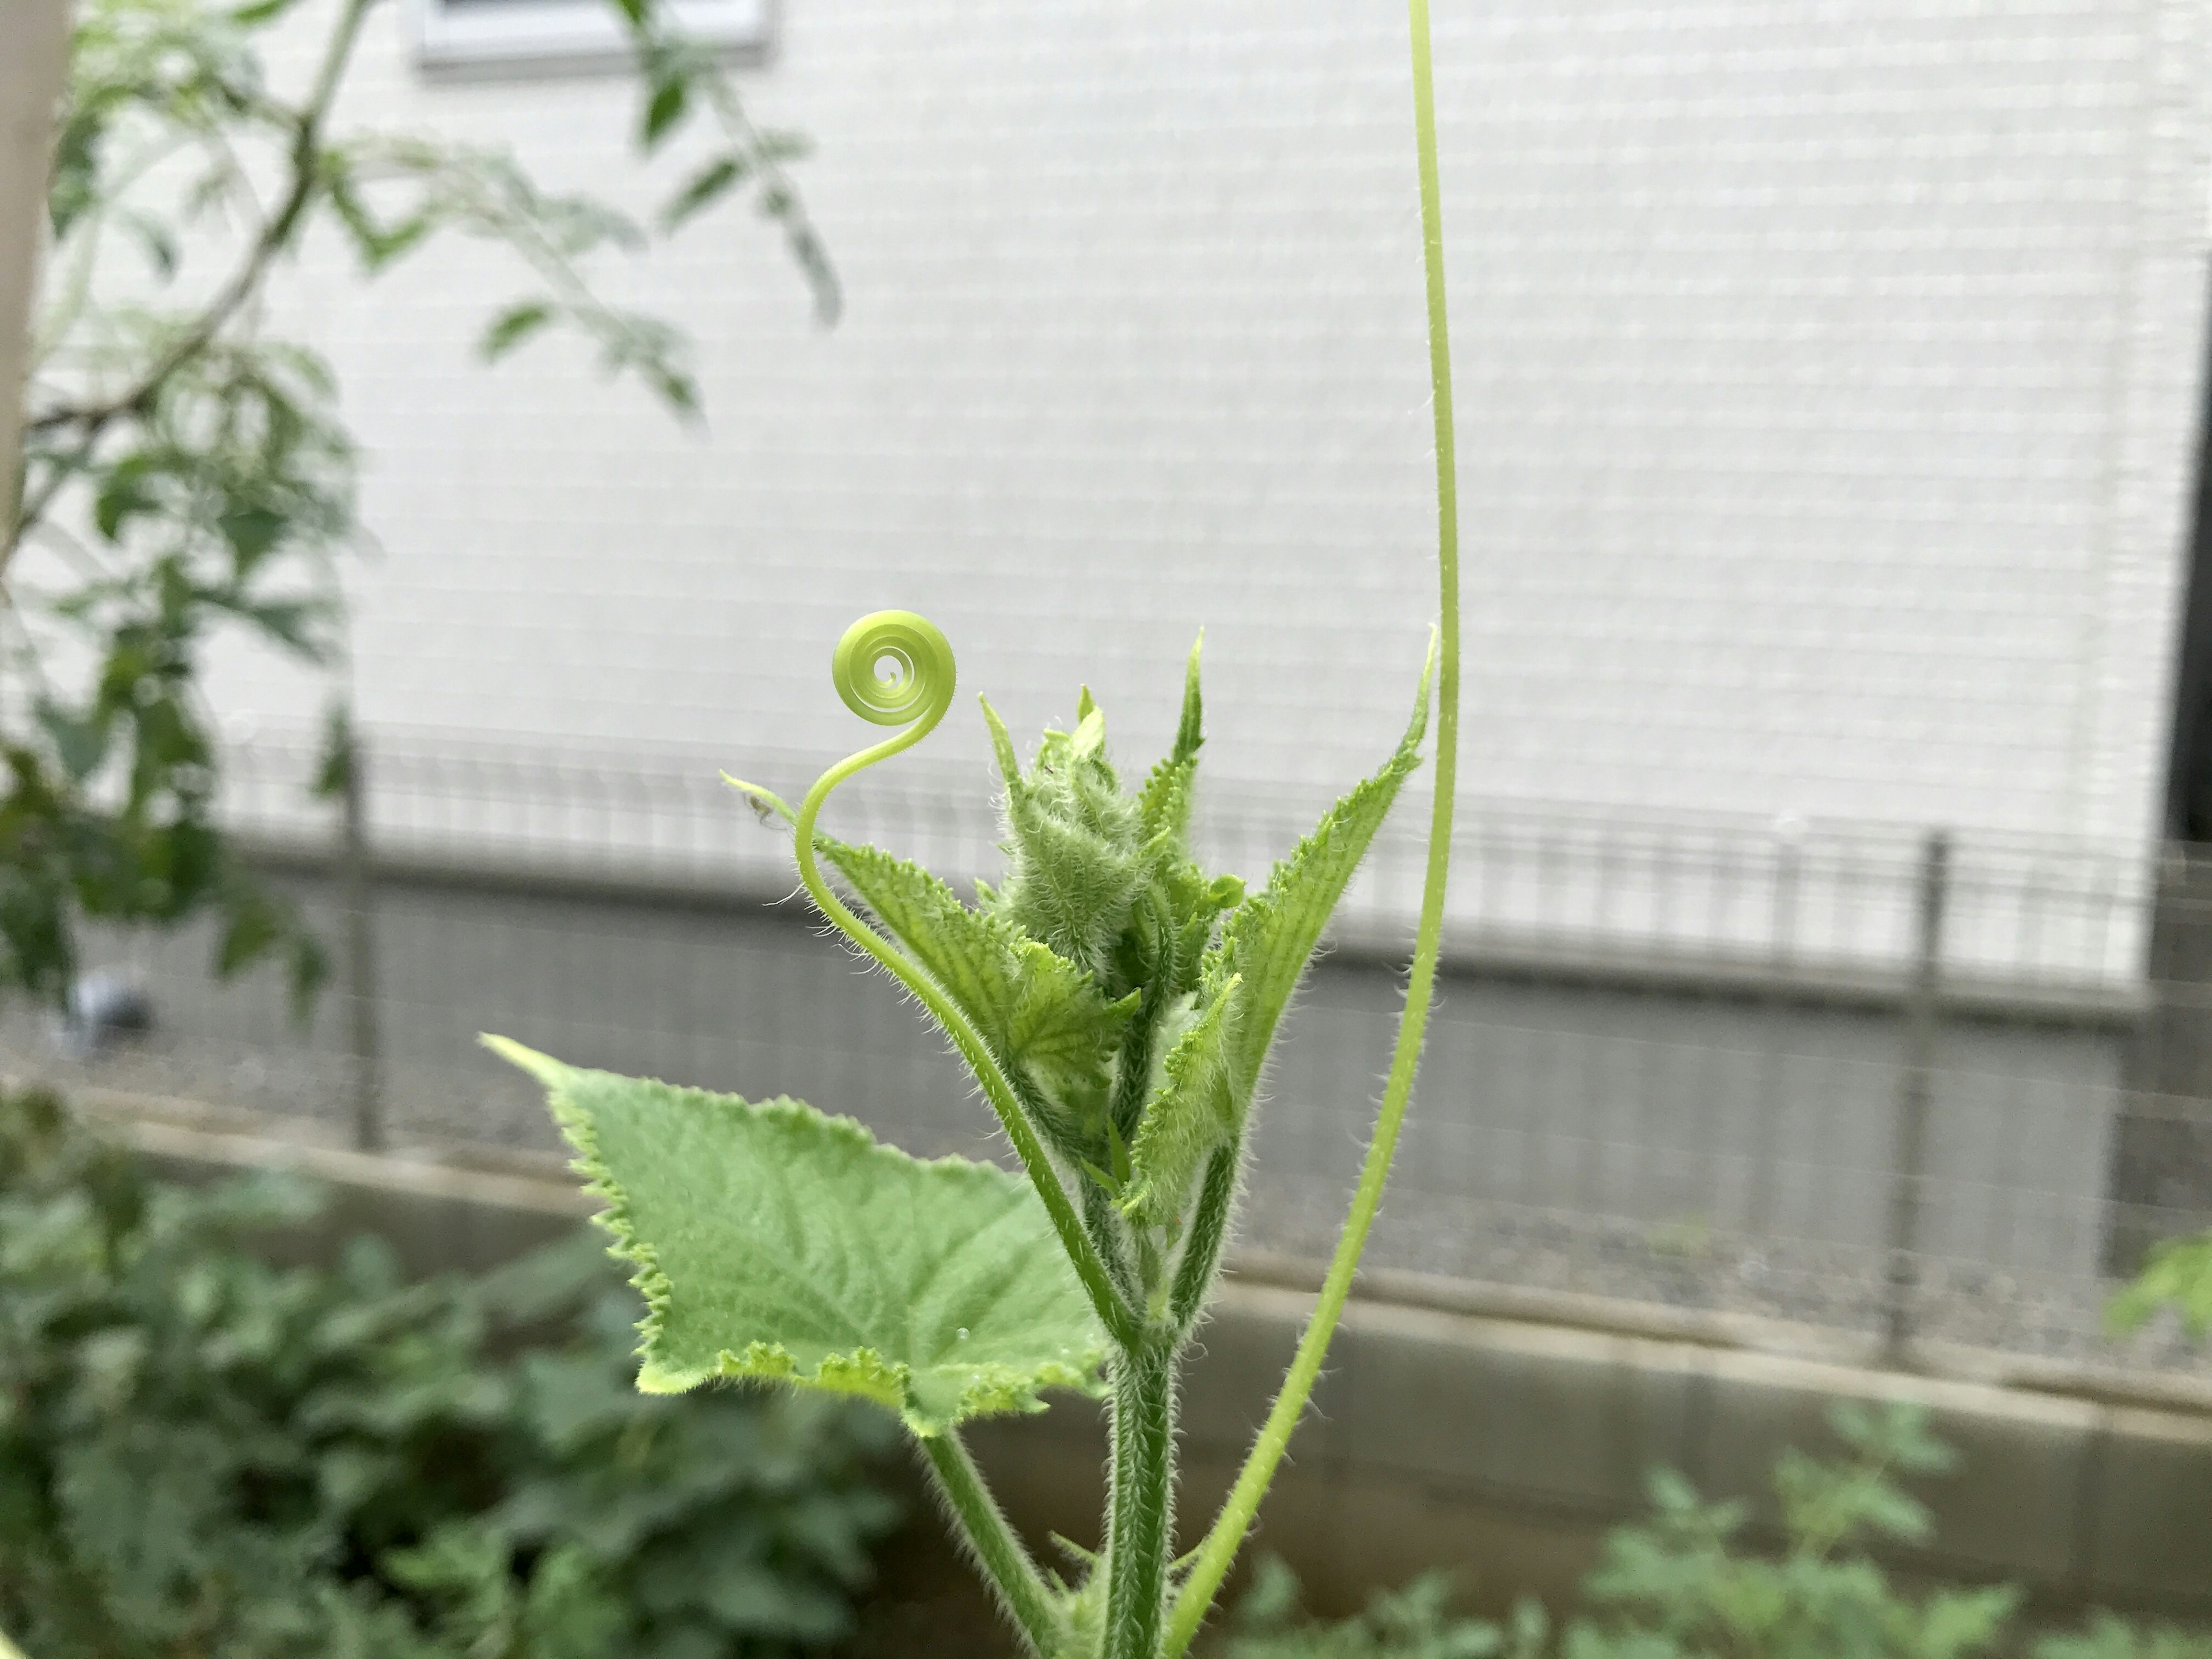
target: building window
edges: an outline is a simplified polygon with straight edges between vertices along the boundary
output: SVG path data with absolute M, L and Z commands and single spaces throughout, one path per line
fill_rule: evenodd
M 412 0 L 417 58 L 425 67 L 447 69 L 503 66 L 595 67 L 628 61 L 626 40 L 607 0 Z M 707 46 L 749 56 L 764 55 L 773 41 L 775 0 L 672 0 L 672 16 L 691 37 Z

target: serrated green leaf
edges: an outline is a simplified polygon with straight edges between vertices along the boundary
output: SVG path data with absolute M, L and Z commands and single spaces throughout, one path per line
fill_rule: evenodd
M 1121 1207 L 1132 1218 L 1146 1224 L 1162 1224 L 1174 1218 L 1209 1156 L 1236 1137 L 1239 1115 L 1231 1066 L 1241 983 L 1233 975 L 1170 1028 L 1179 1031 L 1168 1044 L 1130 1156 L 1133 1178 Z
M 1408 727 L 1396 751 L 1380 770 L 1340 799 L 1286 860 L 1276 864 L 1266 888 L 1241 904 L 1224 926 L 1221 951 L 1226 969 L 1242 976 L 1245 985 L 1231 1060 L 1239 1098 L 1249 1098 L 1279 1022 L 1331 915 L 1405 781 L 1419 763 L 1419 745 L 1425 732 L 1434 660 L 1433 645 Z
M 949 885 L 927 870 L 872 847 L 845 843 L 817 832 L 816 847 L 866 908 L 964 1014 L 995 1058 L 1048 1118 L 1042 1125 L 1063 1146 L 1095 1138 L 1088 1133 L 1103 1116 L 1110 1085 L 1110 1061 L 1138 1003 L 1134 995 L 1109 1003 L 1095 980 L 995 913 L 963 905 Z M 788 803 L 763 788 L 732 781 L 761 806 L 793 823 L 797 816 Z M 979 881 L 987 905 L 996 896 Z
M 554 1113 L 606 1209 L 602 1217 L 647 1299 L 638 1386 L 646 1392 L 676 1393 L 716 1377 L 766 1377 L 872 1400 L 899 1413 L 917 1435 L 933 1436 L 972 1416 L 1042 1410 L 1044 1389 L 1096 1389 L 1104 1339 L 1031 1188 L 996 1166 L 954 1158 L 922 1161 L 875 1141 L 860 1125 L 784 1097 L 761 1103 L 569 1066 L 502 1038 L 486 1044 L 545 1084 Z
M 1184 695 L 1176 741 L 1171 753 L 1155 765 L 1139 795 L 1145 833 L 1148 842 L 1167 835 L 1179 846 L 1188 831 L 1198 752 L 1204 744 L 1200 679 L 1201 633 L 1188 658 Z
M 965 906 L 946 884 L 925 869 L 872 847 L 851 845 L 821 837 L 817 843 L 823 855 L 877 919 L 963 1012 L 1003 1066 L 1026 1077 L 1062 1121 L 1045 1126 L 1070 1133 L 1103 1114 L 1110 1082 L 1109 1061 L 1134 1006 L 1129 1002 L 1109 1003 L 1093 977 L 1003 919 Z

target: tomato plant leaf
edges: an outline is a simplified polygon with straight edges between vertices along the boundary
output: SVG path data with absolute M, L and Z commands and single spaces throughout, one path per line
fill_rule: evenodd
M 497 362 L 553 319 L 554 313 L 550 305 L 537 300 L 514 304 L 497 315 L 486 327 L 479 343 L 479 354 L 488 362 Z

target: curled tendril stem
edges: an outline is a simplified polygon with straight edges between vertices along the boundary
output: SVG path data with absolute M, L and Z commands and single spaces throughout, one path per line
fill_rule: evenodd
M 916 744 L 939 724 L 950 707 L 956 679 L 953 653 L 944 635 L 925 618 L 908 611 L 878 611 L 859 619 L 842 636 L 834 653 L 833 678 L 842 700 L 864 720 L 906 729 L 835 764 L 818 778 L 802 801 L 794 823 L 794 848 L 802 881 L 812 900 L 836 927 L 913 993 L 945 1029 L 975 1074 L 1046 1207 L 1057 1233 L 1110 1337 L 1125 1348 L 1141 1335 L 1139 1322 L 1115 1288 L 1000 1064 L 958 1006 L 896 945 L 858 915 L 836 896 L 822 875 L 815 848 L 816 822 L 830 793 L 848 778 Z

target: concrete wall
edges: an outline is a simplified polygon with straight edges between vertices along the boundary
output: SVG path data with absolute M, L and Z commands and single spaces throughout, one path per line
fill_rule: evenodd
M 1824 1413 L 1835 1400 L 1915 1401 L 1961 1457 L 1953 1474 L 1920 1485 L 1936 1519 L 1934 1545 L 1899 1559 L 1915 1572 L 2021 1581 L 2055 1608 L 2090 1602 L 2212 1619 L 2212 1394 L 2201 1389 L 2100 1398 L 1951 1377 L 1878 1372 L 1844 1364 L 1604 1328 L 1566 1297 L 1554 1302 L 1581 1324 L 1501 1317 L 1418 1307 L 1369 1296 L 1353 1301 L 1310 1411 L 1261 1516 L 1261 1543 L 1289 1557 L 1322 1607 L 1343 1606 L 1427 1565 L 1447 1565 L 1491 1605 L 1530 1590 L 1564 1603 L 1608 1526 L 1642 1512 L 1644 1475 L 1659 1463 L 1681 1469 L 1711 1496 L 1747 1498 L 1761 1523 L 1776 1518 L 1766 1477 L 1784 1448 L 1831 1449 Z M 276 1138 L 248 1120 L 187 1121 L 111 1103 L 106 1121 L 143 1150 L 185 1172 L 277 1164 L 306 1169 L 338 1183 L 334 1229 L 369 1228 L 391 1237 L 416 1268 L 489 1266 L 572 1227 L 586 1205 L 569 1184 L 508 1161 L 505 1170 L 347 1153 Z M 1201 1523 L 1225 1487 L 1288 1358 L 1310 1299 L 1302 1291 L 1232 1277 L 1195 1354 L 1182 1407 L 1187 1527 Z M 1103 1442 L 1095 1410 L 1065 1401 L 1041 1419 L 977 1425 L 971 1440 L 1019 1525 L 1095 1541 Z
M 1466 968 L 1446 975 L 1376 1259 L 1436 1274 L 1752 1308 L 1850 1327 L 1869 1320 L 1882 1270 L 1903 1046 L 1898 1012 L 1788 995 L 1597 986 Z M 550 1148 L 553 1133 L 534 1088 L 476 1046 L 479 1031 L 500 1031 L 580 1063 L 761 1097 L 786 1092 L 854 1117 L 917 1154 L 997 1155 L 994 1126 L 943 1042 L 905 1000 L 817 930 L 797 908 L 646 902 L 390 880 L 379 887 L 380 1090 L 395 1135 Z M 1946 1022 L 1933 1085 L 1923 1248 L 1931 1258 L 1929 1318 L 1959 1339 L 2040 1345 L 2094 1338 L 2108 1139 L 2120 1098 L 2120 1029 L 1984 1018 Z M 1245 1242 L 1291 1257 L 1326 1256 L 1386 1069 L 1401 993 L 1395 962 L 1325 958 L 1291 1009 L 1261 1118 Z M 305 1036 L 289 1024 L 278 985 L 216 986 L 202 972 L 207 939 L 150 944 L 137 963 L 154 989 L 159 1029 L 149 1042 L 123 1043 L 80 1075 L 93 1082 L 345 1121 L 352 1100 L 344 997 L 327 995 Z M 298 889 L 335 938 L 326 888 Z M 41 1064 L 40 1036 L 17 1027 L 23 1062 Z
M 1710 1496 L 1746 1499 L 1763 1528 L 1779 1523 L 1769 1475 L 1785 1448 L 1831 1455 L 1838 1445 L 1825 1418 L 1834 1401 L 1911 1401 L 1929 1409 L 1933 1430 L 1962 1455 L 1953 1474 L 1915 1486 L 1935 1514 L 1934 1546 L 1899 1559 L 1920 1574 L 2022 1582 L 2048 1604 L 2100 1603 L 2205 1617 L 2212 1607 L 2212 1418 L 2201 1412 L 2130 1407 L 1587 1330 L 1355 1302 L 1283 1477 L 1263 1510 L 1259 1541 L 1290 1559 L 1323 1605 L 1346 1606 L 1430 1565 L 1449 1568 L 1492 1607 L 1529 1590 L 1566 1604 L 1607 1528 L 1648 1511 L 1644 1478 L 1655 1465 L 1678 1468 Z M 1188 1462 L 1183 1512 L 1203 1522 L 1226 1489 L 1291 1354 L 1308 1302 L 1301 1294 L 1232 1285 L 1191 1372 L 1182 1422 Z M 1083 1540 L 1096 1536 L 1088 1486 L 1103 1459 L 1103 1437 L 1079 1406 L 1030 1423 L 981 1425 L 975 1436 L 980 1456 L 1025 1518 Z
M 275 313 L 331 356 L 366 453 L 365 515 L 382 552 L 356 567 L 356 687 L 372 730 L 436 728 L 540 744 L 668 742 L 711 768 L 773 761 L 788 787 L 854 737 L 823 678 L 829 646 L 858 611 L 894 603 L 932 613 L 1018 730 L 1065 714 L 1087 678 L 1139 757 L 1166 740 L 1184 647 L 1206 625 L 1218 775 L 1291 787 L 1315 805 L 1383 753 L 1401 720 L 1430 607 L 1429 438 L 1402 19 L 1323 0 L 1068 0 L 1015 8 L 912 0 L 788 0 L 773 59 L 741 77 L 758 118 L 816 139 L 799 176 L 847 285 L 846 320 L 820 334 L 772 234 L 734 211 L 605 279 L 696 335 L 708 422 L 686 432 L 557 343 L 487 374 L 471 345 L 520 279 L 489 253 L 454 246 L 368 288 L 335 245 L 311 249 Z M 1686 9 L 1627 0 L 1508 0 L 1438 16 L 1437 52 L 1468 549 L 1468 787 L 1499 797 L 1944 823 L 2139 845 L 2156 815 L 2205 299 L 2204 12 L 2193 0 L 1765 0 Z M 630 89 L 615 76 L 432 79 L 412 63 L 404 7 L 374 15 L 346 118 L 512 147 L 553 182 L 651 204 L 628 152 Z M 270 669 L 237 662 L 219 689 L 240 731 L 304 722 L 315 695 Z M 933 745 L 969 767 L 986 752 L 970 708 Z

